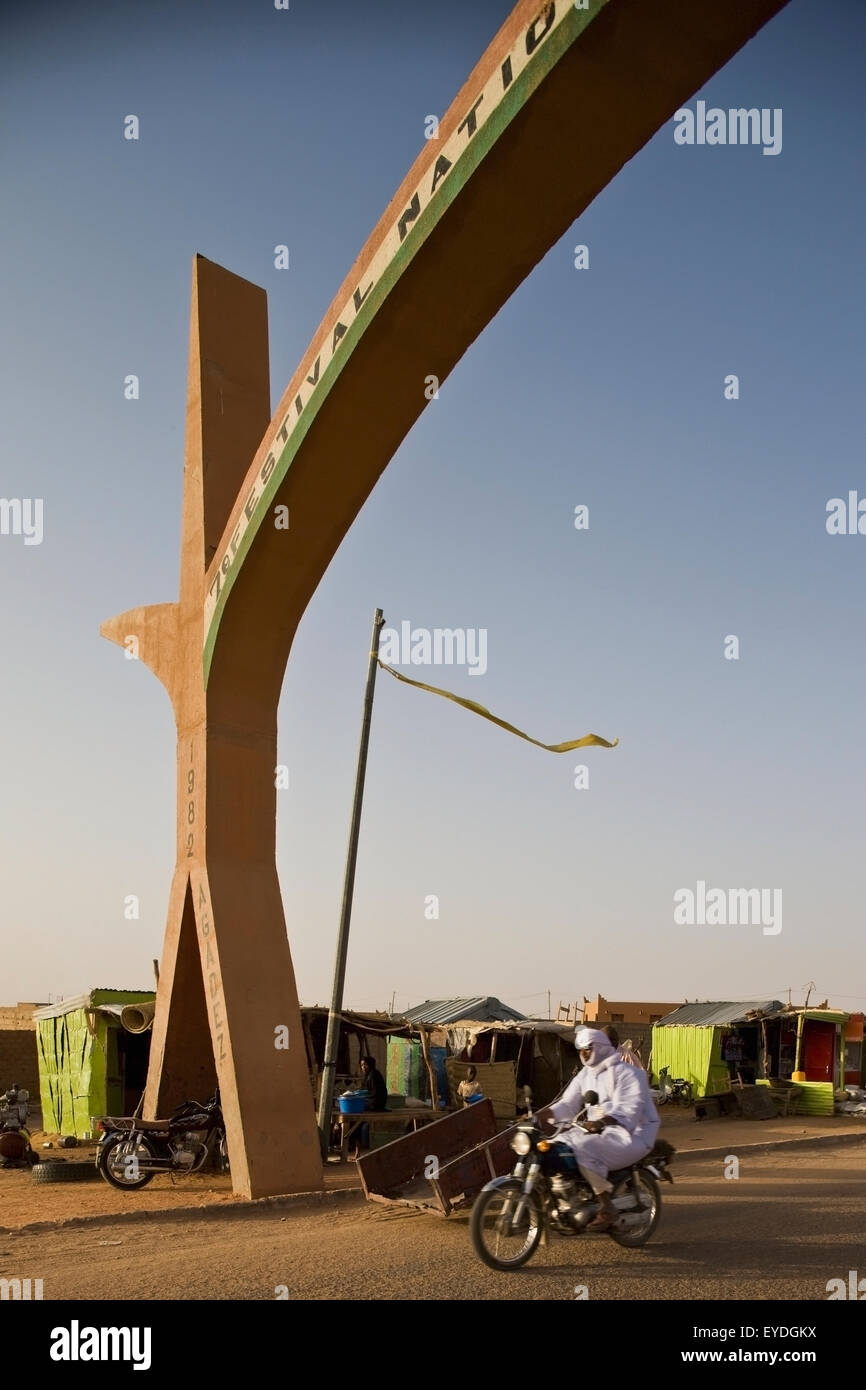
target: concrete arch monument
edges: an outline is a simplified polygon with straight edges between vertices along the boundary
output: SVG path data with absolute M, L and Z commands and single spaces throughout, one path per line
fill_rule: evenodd
M 295 630 L 325 570 L 372 488 L 426 402 L 425 378 L 444 380 L 471 343 L 547 251 L 632 156 L 788 0 L 546 0 L 519 0 L 418 156 L 350 270 L 274 414 L 270 415 L 266 294 L 200 256 L 193 265 L 180 594 L 178 602 L 135 609 L 102 625 L 103 635 L 121 644 L 136 637 L 139 655 L 169 690 L 177 723 L 177 854 L 159 982 L 145 1115 L 201 1090 L 219 1076 L 235 1191 L 251 1197 L 320 1186 L 321 1160 L 275 858 L 277 703 Z M 289 1049 L 274 1047 L 278 1027 L 289 1028 Z M 275 526 L 275 508 L 288 508 L 289 530 Z

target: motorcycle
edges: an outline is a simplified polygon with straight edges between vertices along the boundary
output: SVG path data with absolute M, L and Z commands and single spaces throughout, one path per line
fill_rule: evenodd
M 220 1171 L 227 1172 L 229 1166 L 224 1123 L 218 1089 L 206 1104 L 188 1101 L 177 1107 L 168 1119 L 148 1121 L 136 1117 L 99 1117 L 96 1128 L 100 1132 L 96 1160 L 97 1170 L 109 1184 L 126 1191 L 143 1189 L 159 1171 L 186 1174 L 201 1171 L 209 1161 Z
M 657 1105 L 663 1105 L 672 1100 L 687 1106 L 692 1104 L 694 1098 L 691 1083 L 684 1078 L 671 1077 L 666 1066 L 659 1071 Z
M 511 1272 L 527 1263 L 550 1232 L 571 1237 L 583 1234 L 600 1209 L 597 1197 L 580 1173 L 573 1152 L 557 1142 L 557 1135 L 572 1127 L 572 1122 L 559 1123 L 554 1131 L 543 1132 L 536 1118 L 532 1116 L 518 1126 L 510 1144 L 517 1157 L 512 1174 L 494 1179 L 483 1188 L 471 1210 L 470 1233 L 475 1253 L 489 1268 Z M 656 1229 L 661 1211 L 660 1180 L 674 1183 L 668 1169 L 675 1150 L 666 1140 L 657 1140 L 651 1152 L 632 1166 L 609 1173 L 613 1202 L 620 1215 L 604 1233 L 625 1248 L 638 1248 L 646 1244 Z M 578 1127 L 590 1133 L 580 1121 L 585 1110 L 576 1119 Z
M 0 1095 L 0 1166 L 10 1168 L 26 1164 L 33 1167 L 40 1159 L 31 1146 L 30 1133 L 27 1127 L 29 1092 L 14 1084 Z

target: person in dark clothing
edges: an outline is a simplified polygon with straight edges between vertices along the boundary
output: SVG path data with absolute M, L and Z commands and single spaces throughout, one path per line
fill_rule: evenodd
M 370 1054 L 361 1058 L 362 1087 L 366 1088 L 371 1094 L 367 1104 L 367 1109 L 380 1112 L 386 1110 L 387 1096 L 387 1086 L 384 1078 L 377 1068 L 375 1060 Z
M 370 1054 L 362 1057 L 360 1062 L 361 1074 L 361 1089 L 366 1089 L 369 1093 L 366 1105 L 366 1110 L 380 1112 L 385 1111 L 387 1107 L 387 1086 L 384 1078 L 377 1068 L 375 1060 Z M 356 1155 L 370 1147 L 370 1126 L 365 1123 L 360 1125 L 356 1133 L 357 1137 Z

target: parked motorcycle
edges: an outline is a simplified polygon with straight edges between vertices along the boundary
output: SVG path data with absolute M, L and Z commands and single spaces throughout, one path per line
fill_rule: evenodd
M 29 1092 L 14 1084 L 4 1092 L 0 1093 L 0 1167 L 19 1167 L 23 1164 L 36 1165 L 40 1159 L 31 1146 L 30 1133 L 27 1127 Z
M 483 1188 L 471 1210 L 470 1235 L 476 1254 L 490 1268 L 511 1272 L 527 1263 L 549 1231 L 565 1236 L 582 1235 L 599 1210 L 598 1199 L 580 1173 L 573 1154 L 556 1145 L 557 1135 L 571 1126 L 571 1121 L 557 1126 L 556 1131 L 542 1131 L 534 1116 L 518 1126 L 510 1144 L 517 1157 L 512 1174 L 494 1179 Z M 609 1173 L 613 1202 L 621 1215 L 605 1232 L 619 1245 L 633 1249 L 644 1245 L 652 1236 L 662 1211 L 659 1180 L 674 1182 L 668 1170 L 675 1150 L 666 1140 L 657 1140 L 653 1150 L 635 1165 Z
M 168 1119 L 148 1121 L 135 1117 L 99 1117 L 96 1127 L 100 1134 L 95 1165 L 102 1176 L 111 1185 L 127 1191 L 144 1188 L 159 1171 L 185 1174 L 200 1171 L 210 1162 L 220 1171 L 229 1170 L 224 1123 L 218 1089 L 206 1104 L 188 1101 L 179 1106 Z
M 659 1071 L 657 1105 L 663 1105 L 672 1100 L 687 1106 L 692 1104 L 694 1098 L 692 1086 L 685 1078 L 675 1078 L 670 1076 L 667 1066 Z

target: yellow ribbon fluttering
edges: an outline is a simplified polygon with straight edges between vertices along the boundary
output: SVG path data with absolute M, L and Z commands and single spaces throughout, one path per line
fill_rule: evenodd
M 561 753 L 588 746 L 597 746 L 612 748 L 618 745 L 619 738 L 611 742 L 595 734 L 588 734 L 578 739 L 558 744 L 549 745 L 536 740 L 506 721 L 502 720 L 478 703 L 442 689 L 409 678 L 384 663 L 377 657 L 379 667 L 390 674 L 397 680 L 419 689 L 435 694 L 452 701 L 518 737 L 546 751 Z

